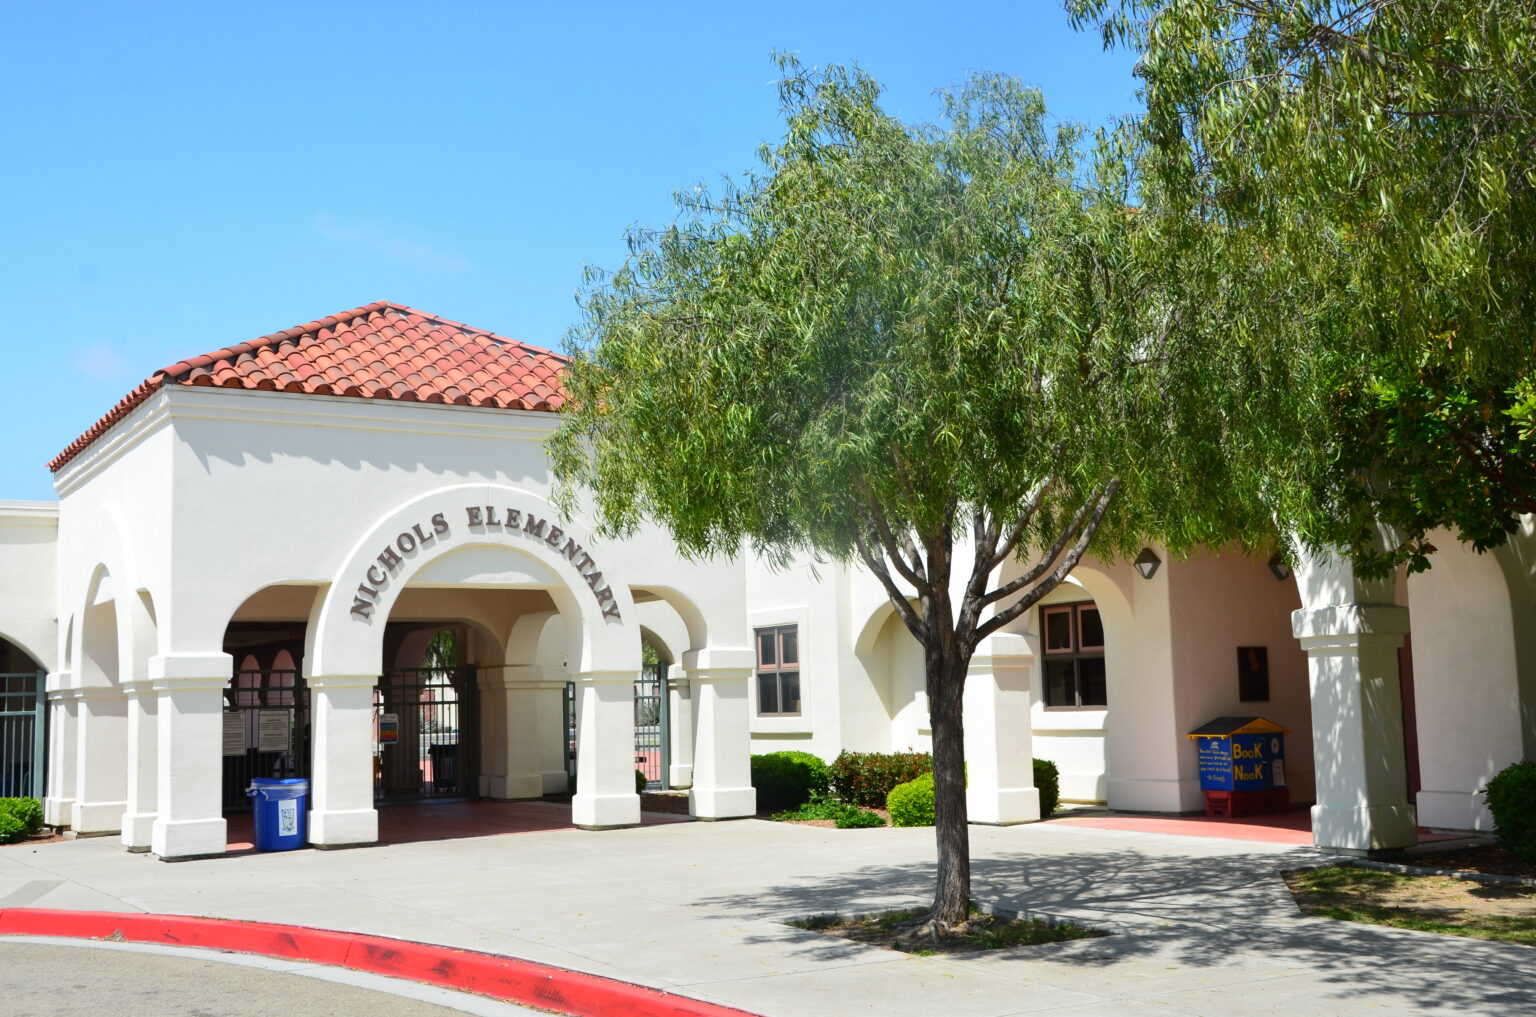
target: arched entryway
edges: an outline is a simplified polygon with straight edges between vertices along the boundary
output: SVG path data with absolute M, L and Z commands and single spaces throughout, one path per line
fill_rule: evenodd
M 46 734 L 46 673 L 36 659 L 10 640 L 0 635 L 0 797 L 24 797 L 43 798 L 45 786 Z

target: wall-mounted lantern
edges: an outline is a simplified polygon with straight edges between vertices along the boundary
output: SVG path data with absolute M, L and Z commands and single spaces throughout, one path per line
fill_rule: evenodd
M 1133 563 L 1134 569 L 1145 579 L 1151 580 L 1161 565 L 1161 559 L 1148 547 L 1144 547 Z
M 1267 567 L 1276 580 L 1283 582 L 1291 577 L 1292 570 L 1278 550 L 1270 558 L 1267 563 Z

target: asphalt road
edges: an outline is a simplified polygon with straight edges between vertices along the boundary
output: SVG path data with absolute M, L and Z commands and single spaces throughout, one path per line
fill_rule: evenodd
M 10 1017 L 324 1017 L 458 1017 L 467 1014 L 495 1017 L 546 1013 L 476 996 L 348 970 L 245 955 L 200 950 L 29 937 L 0 937 L 0 1012 Z

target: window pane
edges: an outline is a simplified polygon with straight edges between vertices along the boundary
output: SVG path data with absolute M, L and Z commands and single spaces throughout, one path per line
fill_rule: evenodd
M 1044 624 L 1045 652 L 1069 652 L 1073 649 L 1072 634 L 1072 608 L 1047 608 L 1043 614 Z
M 1080 628 L 1079 649 L 1102 648 L 1104 643 L 1103 627 L 1099 611 L 1096 607 L 1084 606 L 1079 609 L 1079 622 Z
M 798 671 L 780 672 L 780 684 L 781 712 L 787 714 L 797 714 L 801 712 L 799 677 Z
M 1047 660 L 1045 666 L 1045 706 L 1076 706 L 1076 697 L 1074 660 Z
M 797 627 L 789 626 L 779 630 L 781 637 L 781 666 L 792 666 L 798 664 L 798 640 Z
M 1085 657 L 1078 659 L 1080 706 L 1107 706 L 1107 693 L 1106 666 L 1104 658 Z
M 767 630 L 759 630 L 757 634 L 758 648 L 758 663 L 760 667 L 772 667 L 777 665 L 775 630 L 769 629 Z
M 778 713 L 777 683 L 775 674 L 759 675 L 759 714 L 764 715 Z

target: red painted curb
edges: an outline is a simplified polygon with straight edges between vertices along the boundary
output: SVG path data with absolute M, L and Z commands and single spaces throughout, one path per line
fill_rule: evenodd
M 562 1012 L 577 1017 L 754 1017 L 748 1012 L 670 994 L 662 990 L 507 957 L 389 938 L 278 924 L 165 915 L 11 908 L 0 910 L 0 935 L 35 935 L 160 944 L 231 951 L 307 961 L 402 978 Z

